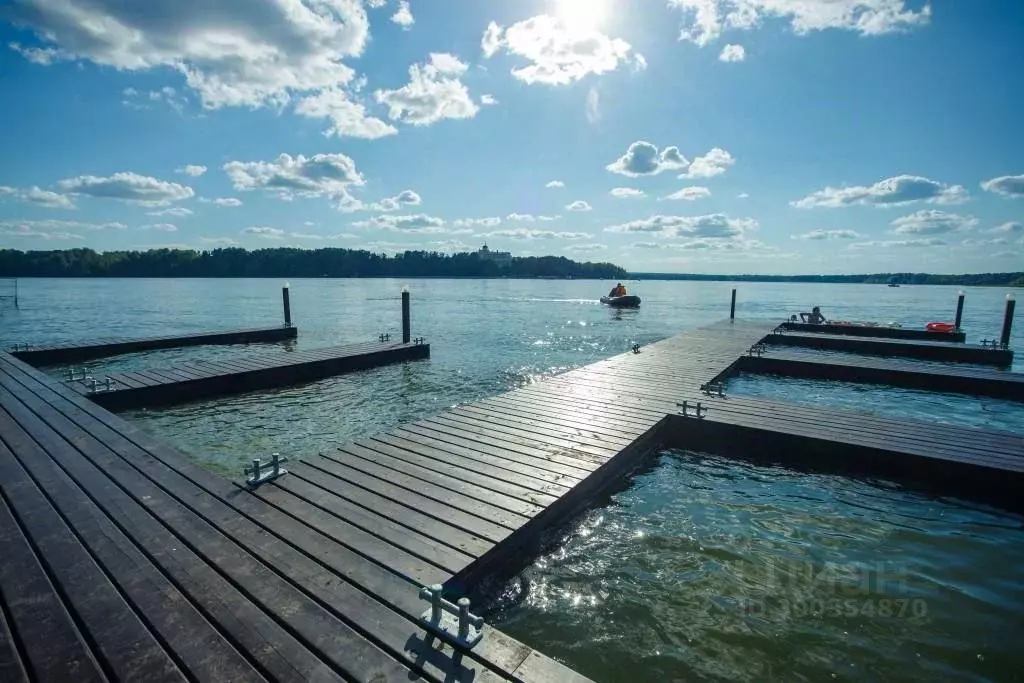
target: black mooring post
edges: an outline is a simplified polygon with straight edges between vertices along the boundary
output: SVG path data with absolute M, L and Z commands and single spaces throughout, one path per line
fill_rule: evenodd
M 1012 293 L 1007 295 L 1005 312 L 1000 344 L 1003 349 L 1009 348 L 1015 307 L 1015 298 Z
M 411 339 L 410 301 L 410 294 L 407 288 L 403 288 L 402 293 L 402 335 L 403 343 L 406 344 L 410 343 Z
M 733 288 L 731 294 L 730 319 L 735 319 L 736 295 L 736 288 Z
M 291 327 L 292 325 L 290 305 L 290 288 L 289 283 L 286 282 L 282 289 L 282 295 L 284 315 L 284 321 L 285 327 Z
M 958 294 L 957 304 L 954 325 L 956 330 L 960 330 L 965 297 L 965 293 L 961 289 Z

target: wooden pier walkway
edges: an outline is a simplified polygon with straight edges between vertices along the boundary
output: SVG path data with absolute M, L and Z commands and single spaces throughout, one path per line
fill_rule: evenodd
M 835 358 L 812 352 L 773 350 L 765 355 L 742 357 L 739 369 L 747 372 L 773 374 L 792 377 L 879 384 L 907 388 L 991 396 L 1024 402 L 1024 374 L 980 367 L 943 367 L 890 359 L 853 357 Z
M 781 325 L 784 329 L 798 332 L 815 333 L 880 338 L 961 343 L 965 342 L 966 336 L 963 331 L 956 331 L 947 333 L 905 328 L 890 327 L 875 325 L 837 324 L 813 324 L 805 323 L 785 322 Z
M 412 360 L 430 358 L 430 345 L 425 343 L 393 343 L 388 341 L 325 348 L 296 352 L 265 353 L 214 360 L 195 360 L 163 368 L 149 369 L 76 379 L 66 382 L 70 389 L 110 409 L 134 408 L 195 400 L 219 395 L 234 394 L 298 384 L 363 369 Z M 110 389 L 105 383 L 110 378 Z
M 908 357 L 949 362 L 956 362 L 1007 367 L 1012 367 L 1014 354 L 1012 350 L 949 342 L 857 337 L 844 334 L 832 334 L 783 331 L 767 338 L 767 343 L 835 351 L 843 351 L 863 354 L 899 357 Z
M 74 363 L 133 352 L 201 345 L 225 345 L 276 342 L 297 338 L 297 327 L 281 325 L 273 327 L 197 333 L 129 339 L 89 341 L 58 345 L 32 346 L 11 351 L 12 355 L 36 367 Z
M 726 320 L 503 394 L 286 464 L 288 473 L 253 488 L 215 475 L 70 388 L 0 352 L 0 594 L 0 668 L 5 680 L 281 680 L 582 681 L 579 675 L 488 626 L 478 645 L 460 656 L 419 618 L 428 605 L 417 597 L 422 585 L 443 584 L 451 597 L 485 595 L 493 583 L 519 570 L 571 519 L 660 447 L 675 447 L 860 473 L 866 472 L 957 487 L 1019 505 L 1024 476 L 1024 436 L 720 395 L 714 384 L 736 371 L 747 351 L 772 335 L 776 323 Z

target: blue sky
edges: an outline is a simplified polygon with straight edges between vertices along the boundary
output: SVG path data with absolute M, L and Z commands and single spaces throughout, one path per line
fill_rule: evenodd
M 0 8 L 0 246 L 24 249 L 274 246 L 463 250 L 486 244 L 515 253 L 613 261 L 635 271 L 805 273 L 892 271 L 974 272 L 1020 270 L 1024 264 L 1024 79 L 1024 4 L 1016 1 L 826 0 L 213 0 L 195 4 L 172 0 L 14 0 Z

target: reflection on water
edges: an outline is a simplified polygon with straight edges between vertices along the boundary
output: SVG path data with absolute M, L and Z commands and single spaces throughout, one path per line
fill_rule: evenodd
M 727 391 L 733 395 L 760 397 L 770 400 L 833 407 L 897 419 L 907 419 L 937 422 L 1011 432 L 1024 433 L 1024 403 L 995 398 L 943 393 L 830 380 L 811 380 L 770 375 L 743 373 L 727 381 Z
M 948 500 L 932 500 L 890 485 L 761 466 L 682 451 L 669 451 L 604 508 L 590 512 L 556 550 L 543 557 L 508 586 L 487 617 L 499 628 L 599 681 L 635 683 L 642 681 L 1017 680 L 1024 663 L 1019 641 L 1024 592 L 1018 569 L 1024 562 L 1024 518 Z

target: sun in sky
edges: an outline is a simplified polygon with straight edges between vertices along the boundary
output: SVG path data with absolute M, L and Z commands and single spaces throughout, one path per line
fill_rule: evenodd
M 565 26 L 571 30 L 582 32 L 607 28 L 606 24 L 609 17 L 611 0 L 554 0 L 554 15 L 562 21 Z

